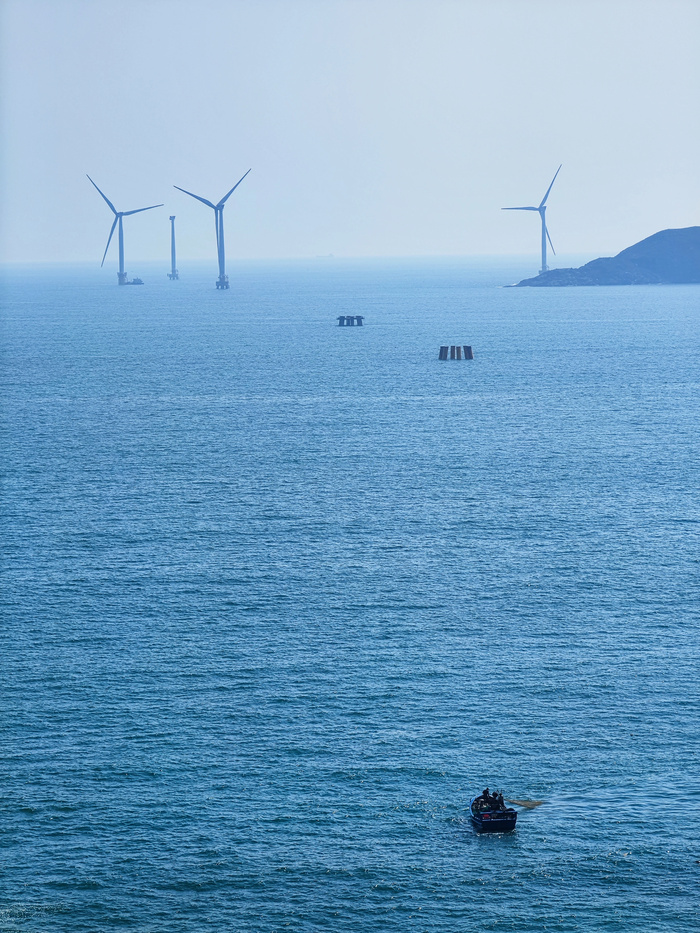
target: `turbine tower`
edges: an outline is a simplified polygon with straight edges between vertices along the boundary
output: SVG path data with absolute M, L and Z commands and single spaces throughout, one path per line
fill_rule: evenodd
M 198 200 L 213 209 L 215 213 L 215 220 L 219 275 L 216 284 L 216 289 L 229 289 L 229 283 L 228 277 L 225 272 L 225 258 L 223 213 L 224 207 L 227 200 L 240 184 L 251 170 L 250 168 L 225 196 L 216 204 L 204 198 L 183 189 L 178 186 L 173 186 L 179 190 Z
M 514 207 L 502 208 L 502 210 L 518 210 L 535 211 L 539 213 L 541 218 L 541 256 L 542 266 L 540 275 L 548 270 L 547 261 L 547 239 L 552 249 L 552 253 L 556 255 L 545 221 L 546 202 L 555 180 L 562 166 L 560 165 L 542 200 L 538 206 Z
M 164 205 L 160 204 L 125 212 L 118 212 L 112 203 L 89 176 L 88 178 L 111 209 L 115 216 L 114 221 L 109 236 L 101 265 L 103 267 L 106 256 L 115 228 L 118 224 L 119 230 L 118 234 L 119 244 L 119 260 L 118 283 L 120 285 L 130 284 L 127 280 L 127 276 L 124 270 L 124 254 L 123 225 L 122 221 L 123 217 L 159 207 Z
M 175 222 L 175 215 L 171 215 L 169 218 L 171 225 L 171 271 L 168 275 L 169 279 L 174 280 L 180 279 L 176 265 L 175 229 L 174 220 Z

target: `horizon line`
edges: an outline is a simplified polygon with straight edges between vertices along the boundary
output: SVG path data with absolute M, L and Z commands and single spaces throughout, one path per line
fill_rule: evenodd
M 338 254 L 330 253 L 324 254 L 233 257 L 228 261 L 235 263 L 260 262 L 324 261 L 391 260 L 492 259 L 522 259 L 528 261 L 537 256 L 538 252 L 520 253 L 434 253 Z M 0 259 L 0 266 L 25 265 L 96 265 L 96 269 L 103 269 L 94 259 Z M 185 262 L 198 265 L 211 263 L 210 258 L 192 258 L 178 255 L 178 264 Z M 140 263 L 168 265 L 169 259 L 152 258 L 129 261 L 134 266 Z M 560 258 L 595 254 L 593 250 L 581 250 L 557 254 Z M 109 273 L 109 269 L 105 266 L 103 271 Z

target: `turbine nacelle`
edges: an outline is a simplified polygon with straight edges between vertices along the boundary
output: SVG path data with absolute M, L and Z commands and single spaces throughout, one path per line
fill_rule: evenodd
M 181 191 L 198 200 L 216 211 L 223 210 L 225 203 L 231 195 L 250 172 L 253 169 L 249 169 L 229 191 L 220 201 L 215 204 L 209 200 L 204 198 L 178 186 L 174 186 L 176 189 Z

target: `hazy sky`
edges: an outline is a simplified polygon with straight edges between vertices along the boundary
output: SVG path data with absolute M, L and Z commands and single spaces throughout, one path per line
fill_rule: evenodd
M 121 211 L 163 201 L 166 207 L 124 220 L 128 261 L 168 258 L 170 212 L 177 216 L 179 257 L 215 260 L 213 212 L 172 188 L 173 183 L 217 201 L 250 166 L 253 170 L 225 207 L 228 257 L 453 255 L 539 253 L 538 215 L 500 211 L 501 206 L 538 204 L 560 162 L 564 164 L 548 202 L 548 223 L 557 253 L 611 254 L 660 229 L 700 224 L 700 0 L 208 0 L 3 0 L 2 5 L 2 260 L 100 260 L 113 216 L 84 176 L 89 173 Z

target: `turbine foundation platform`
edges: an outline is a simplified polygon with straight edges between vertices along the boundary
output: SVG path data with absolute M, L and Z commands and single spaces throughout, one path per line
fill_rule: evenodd
M 168 278 L 171 280 L 177 280 L 179 279 L 179 275 L 177 270 L 175 270 L 170 273 L 168 273 Z
M 229 280 L 227 275 L 220 275 L 216 282 L 216 289 L 229 289 Z
M 342 315 L 337 318 L 340 326 L 363 326 L 364 316 L 360 315 Z
M 454 360 L 473 360 L 474 358 L 472 347 L 471 345 L 453 345 L 451 346 L 441 346 L 439 349 L 439 360 L 447 360 L 448 358 Z

